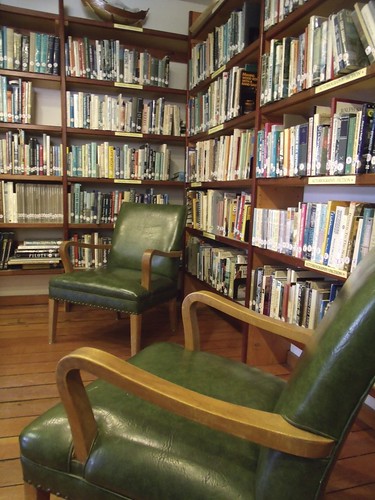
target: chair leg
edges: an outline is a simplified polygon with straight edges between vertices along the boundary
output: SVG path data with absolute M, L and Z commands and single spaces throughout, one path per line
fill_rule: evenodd
M 131 354 L 132 356 L 136 354 L 136 353 L 140 351 L 141 337 L 142 315 L 138 314 L 140 315 L 131 314 L 130 317 L 130 326 L 131 348 Z
M 27 500 L 49 500 L 50 498 L 50 493 L 36 488 L 32 485 L 27 483 L 24 483 L 24 499 Z
M 49 343 L 51 344 L 55 342 L 56 336 L 57 323 L 58 307 L 58 301 L 54 299 L 50 298 L 49 299 L 49 314 L 48 325 Z
M 169 315 L 171 328 L 172 332 L 175 332 L 177 328 L 177 324 L 178 320 L 177 315 L 177 299 L 175 298 L 171 300 L 170 300 L 168 304 L 169 308 Z

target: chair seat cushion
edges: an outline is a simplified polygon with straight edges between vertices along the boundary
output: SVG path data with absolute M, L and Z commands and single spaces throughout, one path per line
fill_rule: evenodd
M 99 430 L 86 464 L 80 468 L 71 459 L 71 441 L 69 428 L 63 407 L 59 404 L 40 417 L 26 428 L 21 435 L 21 456 L 26 480 L 38 474 L 42 485 L 60 489 L 61 494 L 83 499 L 108 498 L 187 499 L 231 499 L 240 498 L 248 500 L 254 498 L 255 476 L 259 447 L 244 440 L 204 427 L 156 407 L 102 381 L 95 381 L 88 386 L 89 397 L 92 403 L 98 424 Z M 151 345 L 132 358 L 130 362 L 155 374 L 193 390 L 234 403 L 259 409 L 272 411 L 284 386 L 284 382 L 276 377 L 243 364 L 204 352 L 190 352 L 175 344 L 163 343 Z M 91 496 L 82 496 L 88 491 Z M 55 470 L 61 471 L 60 477 Z M 112 496 L 111 492 L 120 496 Z
M 113 269 L 103 268 L 78 271 L 62 274 L 51 279 L 49 285 L 49 294 L 51 298 L 116 310 L 133 313 L 139 313 L 151 307 L 170 299 L 176 295 L 177 289 L 177 283 L 167 277 L 154 274 L 152 276 L 152 288 L 150 292 L 141 286 L 141 272 L 133 269 L 119 268 Z

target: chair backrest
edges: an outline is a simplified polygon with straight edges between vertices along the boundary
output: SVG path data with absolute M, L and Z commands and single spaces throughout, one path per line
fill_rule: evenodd
M 155 249 L 168 252 L 182 250 L 184 230 L 186 221 L 186 206 L 170 204 L 163 205 L 159 204 L 130 203 L 124 202 L 121 207 L 116 223 L 112 240 L 112 248 L 108 260 L 108 268 L 114 268 L 119 267 L 140 270 L 143 252 L 147 249 Z M 178 259 L 169 259 L 162 257 L 154 257 L 152 263 L 154 272 L 158 274 L 173 278 L 176 276 L 179 265 Z
M 281 414 L 293 425 L 336 440 L 337 444 L 331 457 L 321 460 L 303 459 L 268 449 L 262 449 L 257 474 L 257 500 L 270 499 L 302 499 L 318 498 L 323 489 L 341 446 L 362 404 L 375 381 L 375 248 L 362 261 L 346 282 L 317 328 L 312 344 L 306 348 L 274 411 Z

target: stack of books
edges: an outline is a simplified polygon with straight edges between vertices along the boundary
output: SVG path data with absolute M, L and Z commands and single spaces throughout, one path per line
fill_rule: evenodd
M 39 269 L 59 267 L 61 266 L 61 258 L 59 252 L 59 248 L 61 244 L 61 240 L 25 240 L 16 246 L 13 256 L 8 259 L 8 267 L 15 267 L 25 269 Z

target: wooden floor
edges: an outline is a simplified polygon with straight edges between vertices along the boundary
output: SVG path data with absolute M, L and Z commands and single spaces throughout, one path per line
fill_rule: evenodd
M 19 459 L 18 434 L 27 423 L 57 402 L 58 396 L 54 381 L 54 371 L 57 360 L 77 347 L 88 345 L 106 350 L 123 358 L 130 357 L 128 319 L 116 320 L 114 313 L 78 308 L 69 313 L 60 312 L 57 343 L 51 346 L 47 342 L 47 307 L 43 305 L 0 307 L 0 500 L 17 500 L 23 498 L 22 475 Z M 375 432 L 358 419 L 346 442 L 328 484 L 325 500 L 358 500 L 375 498 Z M 202 349 L 239 360 L 241 353 L 241 335 L 236 329 L 221 317 L 204 308 L 201 312 Z M 162 308 L 155 314 L 145 314 L 143 345 L 162 340 L 183 343 L 182 326 L 174 336 L 169 332 L 166 309 Z M 273 370 L 282 376 L 287 373 L 283 366 Z

